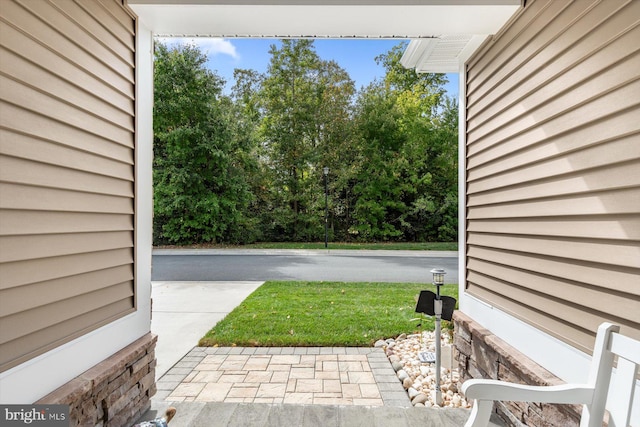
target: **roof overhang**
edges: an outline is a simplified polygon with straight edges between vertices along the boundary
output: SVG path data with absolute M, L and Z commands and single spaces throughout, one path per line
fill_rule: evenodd
M 473 52 L 486 36 L 496 33 L 521 6 L 521 0 L 235 0 L 127 0 L 128 5 L 138 16 L 141 22 L 157 36 L 173 36 L 297 38 L 389 38 L 414 39 L 407 50 L 402 63 L 420 71 L 450 72 L 459 70 L 453 64 Z
M 465 35 L 444 35 L 430 39 L 412 40 L 407 47 L 400 61 L 405 68 L 415 68 L 416 72 L 421 73 L 429 72 L 440 73 L 458 72 L 461 67 L 471 55 L 484 41 L 489 35 L 478 35 L 469 34 Z

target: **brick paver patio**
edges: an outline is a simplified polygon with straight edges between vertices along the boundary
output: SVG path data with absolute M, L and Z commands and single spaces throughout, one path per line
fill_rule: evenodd
M 258 347 L 254 348 L 236 347 L 196 347 L 162 377 L 157 382 L 158 393 L 154 398 L 175 402 L 277 403 L 341 405 L 392 406 L 409 407 L 410 402 L 382 349 L 368 348 L 285 347 Z

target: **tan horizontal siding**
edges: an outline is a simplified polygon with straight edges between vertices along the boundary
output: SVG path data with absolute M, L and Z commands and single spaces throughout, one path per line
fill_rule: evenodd
M 627 303 L 627 307 L 619 307 L 612 312 L 604 310 L 593 310 L 585 311 L 581 304 L 574 302 L 575 295 L 567 299 L 552 295 L 544 294 L 534 287 L 530 288 L 515 286 L 510 282 L 506 282 L 492 275 L 486 276 L 473 271 L 469 276 L 469 281 L 479 287 L 490 290 L 512 301 L 516 301 L 525 306 L 532 312 L 536 312 L 542 315 L 546 314 L 561 319 L 570 319 L 580 318 L 580 328 L 589 331 L 597 328 L 604 316 L 617 323 L 629 324 L 630 320 L 616 316 L 617 313 L 625 313 L 621 310 L 632 305 Z M 598 308 L 616 307 L 617 303 L 625 299 L 609 295 L 600 298 Z M 576 339 L 584 349 L 589 346 L 590 337 L 579 334 Z M 566 284 L 558 283 L 559 287 Z
M 526 125 L 521 128 L 503 127 L 477 140 L 472 140 L 476 143 L 469 145 L 469 154 L 473 155 L 497 144 L 506 139 L 511 139 L 513 143 L 521 143 L 525 141 L 534 141 L 539 138 L 571 132 L 573 128 L 587 125 L 602 119 L 605 111 L 612 113 L 621 113 L 628 109 L 637 108 L 640 103 L 640 80 L 635 80 L 599 96 L 594 96 L 582 103 L 575 103 L 560 113 L 553 111 L 542 111 L 539 115 L 530 116 L 528 120 L 520 123 Z M 540 125 L 544 125 L 545 133 L 541 134 Z
M 628 61 L 602 74 L 596 79 L 587 82 L 562 96 L 557 97 L 551 101 L 538 107 L 528 106 L 527 110 L 529 114 L 534 113 L 536 117 L 535 123 L 531 116 L 525 115 L 512 116 L 500 115 L 501 123 L 494 129 L 483 129 L 485 133 L 475 132 L 468 133 L 476 142 L 476 146 L 490 146 L 497 140 L 502 140 L 535 127 L 542 122 L 554 120 L 561 120 L 566 112 L 590 114 L 598 106 L 610 103 L 612 99 L 619 98 L 621 92 L 632 98 L 640 97 L 640 76 L 633 71 L 640 66 L 640 52 Z M 626 78 L 617 88 L 613 89 L 607 86 L 613 77 L 622 77 Z M 633 101 L 620 107 L 635 105 Z M 587 117 L 597 118 L 591 115 Z
M 103 326 L 133 311 L 132 304 L 132 298 L 126 298 L 90 311 L 72 319 L 52 325 L 31 334 L 26 335 L 6 343 L 0 344 L 0 353 L 4 359 L 11 360 L 13 365 L 23 363 L 45 351 L 51 350 L 75 338 L 82 336 L 98 327 Z M 91 325 L 84 328 L 78 328 L 78 325 Z M 20 349 L 35 349 L 26 352 Z
M 71 317 L 76 317 L 118 301 L 125 297 L 133 298 L 133 287 L 132 282 L 124 282 L 100 289 L 48 304 L 38 306 L 33 309 L 3 316 L 4 326 L 0 332 L 0 345 L 4 343 L 23 336 L 31 334 L 47 327 L 64 321 Z
M 597 325 L 603 321 L 617 322 L 632 336 L 640 337 L 640 101 L 640 2 L 626 0 L 566 2 L 531 0 L 516 19 L 467 63 L 467 127 L 466 192 L 467 292 L 585 351 L 591 350 Z
M 0 291 L 0 295 L 7 308 L 6 315 L 10 315 L 66 300 L 80 294 L 98 291 L 111 286 L 115 283 L 131 282 L 133 278 L 133 267 L 128 264 L 99 270 L 32 284 L 25 287 L 13 287 Z
M 498 233 L 539 236 L 551 236 L 596 239 L 623 239 L 640 240 L 640 218 L 636 215 L 608 215 L 602 218 L 596 216 L 585 218 L 581 216 L 573 217 L 545 218 L 524 218 L 475 220 L 469 224 L 468 231 L 482 233 Z
M 66 146 L 133 165 L 133 153 L 132 146 L 123 145 L 106 139 L 100 135 L 89 133 L 81 127 L 71 126 L 63 122 L 32 112 L 10 104 L 0 102 L 0 127 L 12 133 L 25 135 L 32 138 Z M 11 145 L 12 137 L 7 135 L 3 140 L 3 145 Z
M 569 174 L 614 163 L 627 162 L 638 158 L 635 149 L 640 133 L 634 133 L 605 139 L 604 144 L 601 137 L 598 144 L 590 143 L 591 139 L 583 139 L 579 140 L 573 136 L 567 143 L 571 145 L 560 147 L 556 144 L 550 144 L 538 145 L 523 153 L 494 160 L 475 167 L 468 177 L 470 183 L 489 176 L 515 170 L 522 171 L 524 166 L 527 171 L 527 175 L 542 179 L 563 174 Z M 618 133 L 618 129 L 613 130 Z
M 10 236 L 0 236 L 0 245 L 11 250 L 3 250 L 0 254 L 0 262 L 9 262 L 47 257 L 54 257 L 73 254 L 133 247 L 132 233 L 128 230 L 119 231 L 92 233 L 80 233 Z
M 20 159 L 28 159 L 35 162 L 54 164 L 60 167 L 93 173 L 104 176 L 108 176 L 122 180 L 133 181 L 133 171 L 130 163 L 104 157 L 94 153 L 55 143 L 49 140 L 44 140 L 28 135 L 17 133 L 4 129 L 0 129 L 0 153 Z
M 537 134 L 528 134 L 529 139 L 525 138 L 514 137 L 473 156 L 468 159 L 468 168 L 475 173 L 476 168 L 489 168 L 501 161 L 509 161 L 515 165 L 523 165 L 541 158 L 547 158 L 557 154 L 579 151 L 587 147 L 618 139 L 630 135 L 637 135 L 637 128 L 636 123 L 637 107 L 624 110 L 604 111 L 602 116 L 598 120 L 579 127 L 573 127 L 568 131 L 549 134 L 546 130 Z
M 134 241 L 135 49 L 135 21 L 117 0 L 95 1 L 52 0 L 46 1 L 11 0 L 3 2 L 0 25 L 0 224 L 0 370 L 6 370 L 108 323 L 135 310 L 134 259 Z
M 482 205 L 520 200 L 555 197 L 563 195 L 574 195 L 611 190 L 618 190 L 640 186 L 640 159 L 634 161 L 620 162 L 616 168 L 616 173 L 612 174 L 609 167 L 603 167 L 585 170 L 578 166 L 557 177 L 564 165 L 572 169 L 572 163 L 562 160 L 551 162 L 494 176 L 477 181 L 469 181 L 469 206 Z M 539 173 L 540 177 L 531 177 Z M 545 178 L 545 168 L 548 172 Z
M 0 208 L 13 209 L 44 210 L 81 212 L 133 213 L 133 200 L 129 197 L 124 197 L 87 193 L 81 193 L 74 191 L 38 187 L 0 182 Z
M 79 72 L 77 66 L 71 62 L 64 60 L 54 51 L 50 50 L 47 46 L 32 38 L 17 28 L 4 24 L 0 29 L 0 43 L 6 51 L 10 51 L 36 66 L 44 68 L 54 76 L 67 81 L 93 94 L 99 99 L 112 104 L 124 111 L 133 111 L 133 99 L 130 94 L 119 90 L 90 72 Z M 48 66 L 43 67 L 43 63 Z
M 604 318 L 621 326 L 621 332 L 639 340 L 640 336 L 635 323 L 630 322 L 623 316 L 618 315 L 619 311 L 609 313 L 593 310 L 587 313 L 581 308 L 577 308 L 566 301 L 561 301 L 548 298 L 534 298 L 535 292 L 520 289 L 511 285 L 507 286 L 496 280 L 472 276 L 474 280 L 468 289 L 476 296 L 485 301 L 490 302 L 511 313 L 518 313 L 517 317 L 547 333 L 561 339 L 567 343 L 585 352 L 589 352 L 588 345 L 593 345 L 593 330 L 596 330 Z
M 583 310 L 576 311 L 574 310 L 566 311 L 565 307 L 569 306 L 565 301 L 547 306 L 545 305 L 540 311 L 535 309 L 529 300 L 531 292 L 515 292 L 508 297 L 497 281 L 489 281 L 480 286 L 471 281 L 468 290 L 481 299 L 497 306 L 509 313 L 545 332 L 560 339 L 586 353 L 591 352 L 594 338 L 592 332 L 601 323 L 603 318 L 620 325 L 622 333 L 639 339 L 640 335 L 635 324 L 626 323 L 624 319 L 613 314 L 600 312 L 584 314 Z M 574 323 L 571 317 L 567 318 L 567 314 L 579 315 L 581 320 L 579 324 Z
M 16 210 L 0 210 L 0 236 L 11 236 L 13 232 L 19 235 L 38 235 L 49 234 L 78 233 L 133 230 L 133 217 L 129 214 L 90 213 L 80 212 L 63 212 Z
M 0 283 L 0 289 L 6 289 L 53 280 L 86 273 L 108 269 L 113 267 L 133 265 L 133 251 L 129 248 L 121 248 L 112 250 L 92 252 L 62 256 L 19 261 L 0 264 L 0 275 L 3 279 Z
M 493 206 L 477 206 L 469 210 L 469 219 L 524 217 L 568 216 L 585 215 L 624 214 L 637 214 L 640 201 L 640 192 L 635 188 L 600 193 L 576 195 L 550 199 L 515 202 Z
M 134 80 L 134 70 L 130 67 L 123 67 L 120 60 L 108 54 L 100 58 L 84 47 L 84 40 L 73 39 L 65 33 L 74 26 L 56 28 L 44 17 L 43 19 L 33 14 L 23 6 L 18 4 L 14 1 L 3 2 L 3 14 L 11 16 L 14 21 L 20 23 L 19 29 L 31 38 L 45 45 L 51 50 L 57 53 L 61 59 L 71 62 L 76 65 L 78 71 L 92 74 L 104 81 L 124 94 L 131 94 Z M 30 4 L 39 2 L 27 2 Z
M 559 72 L 557 68 L 548 65 L 540 69 L 536 73 L 523 76 L 526 83 L 515 86 L 509 91 L 501 94 L 500 98 L 502 102 L 488 104 L 474 116 L 474 120 L 470 122 L 470 129 L 475 129 L 481 127 L 483 123 L 506 110 L 510 110 L 512 115 L 517 115 L 517 105 L 523 99 L 536 102 L 535 94 L 537 90 L 543 89 L 554 93 L 561 94 L 569 87 L 581 84 L 584 80 L 592 77 L 594 72 L 603 73 L 613 64 L 621 63 L 627 58 L 636 54 L 640 47 L 628 49 L 629 43 L 634 42 L 632 30 L 612 35 L 612 40 L 606 45 L 600 45 L 600 49 L 594 52 L 592 43 L 582 42 L 572 46 L 570 52 L 563 56 L 555 58 L 554 62 L 561 61 L 567 61 L 570 72 Z
M 73 104 L 74 107 L 98 116 L 109 123 L 126 126 L 128 130 L 133 130 L 133 118 L 130 111 L 119 108 L 96 97 L 68 80 L 52 75 L 49 71 L 35 65 L 9 50 L 1 49 L 1 53 L 5 59 L 0 64 L 0 73 L 21 84 L 33 87 L 45 78 L 48 82 L 46 89 L 46 95 Z M 124 99 L 123 104 L 128 107 Z
M 126 77 L 133 83 L 133 59 L 132 51 L 120 43 L 116 43 L 113 48 L 104 42 L 114 40 L 99 40 L 95 35 L 102 27 L 96 24 L 90 16 L 86 15 L 82 9 L 71 3 L 63 1 L 55 5 L 48 2 L 34 2 L 26 0 L 16 0 L 22 7 L 54 29 L 59 28 L 66 28 L 64 37 L 90 52 L 96 59 L 109 58 L 109 61 L 104 61 L 104 66 Z
M 469 249 L 469 260 L 474 259 L 482 260 L 509 266 L 518 269 L 537 271 L 560 279 L 571 280 L 590 286 L 613 289 L 618 292 L 623 292 L 634 295 L 640 294 L 640 290 L 637 285 L 637 270 L 631 267 L 614 266 L 580 260 L 563 258 L 541 254 L 535 254 L 524 252 L 518 252 L 500 248 L 494 248 L 474 246 Z
M 112 21 L 114 18 L 120 26 L 116 30 L 125 30 L 123 31 L 117 31 L 118 37 L 122 37 L 128 45 L 134 46 L 135 24 L 130 12 L 122 7 L 120 2 L 111 0 L 98 0 L 94 2 L 83 2 L 83 6 L 92 11 L 97 21 L 102 22 L 106 20 Z M 124 38 L 127 34 L 132 37 L 128 40 Z M 108 26 L 114 31 L 116 31 L 115 26 Z
M 522 291 L 535 292 L 541 300 L 541 307 L 544 307 L 544 300 L 548 299 L 562 302 L 571 301 L 574 305 L 582 307 L 587 306 L 594 300 L 600 300 L 599 311 L 612 313 L 619 311 L 630 313 L 629 320 L 640 324 L 640 311 L 635 310 L 634 298 L 640 297 L 640 291 L 636 289 L 634 294 L 625 293 L 617 290 L 614 291 L 606 287 L 586 286 L 582 283 L 566 279 L 561 279 L 536 271 L 532 271 L 525 268 L 517 269 L 512 266 L 470 258 L 469 268 L 475 272 L 484 271 L 491 271 L 491 278 L 507 283 L 516 283 L 521 284 Z M 481 283 L 483 280 L 476 279 L 475 283 Z
M 133 51 L 135 46 L 135 25 L 131 18 L 132 16 L 128 10 L 124 10 L 118 5 L 114 6 L 112 1 L 101 2 L 100 0 L 91 2 L 80 2 L 79 6 L 97 22 L 108 22 L 113 23 L 114 18 L 117 23 L 116 25 L 103 26 L 105 31 L 109 32 L 111 36 L 119 40 L 124 46 Z M 64 0 L 67 1 L 75 1 L 73 0 Z
M 83 32 L 90 34 L 91 46 L 97 46 L 98 49 L 103 49 L 108 55 L 112 53 L 130 68 L 124 72 L 129 73 L 131 68 L 133 68 L 135 63 L 134 38 L 133 33 L 118 31 L 114 32 L 111 28 L 100 25 L 95 25 L 96 22 L 109 22 L 108 16 L 100 12 L 106 10 L 94 2 L 77 2 L 73 0 L 57 0 L 54 4 L 43 6 L 42 13 L 49 17 L 55 15 L 57 20 L 61 20 L 65 23 L 69 21 L 77 24 L 79 28 L 77 31 L 82 36 L 84 36 Z M 29 0 L 21 0 L 22 5 Z M 31 5 L 31 7 L 41 7 L 41 6 Z M 52 9 L 58 9 L 54 13 Z
M 547 83 L 554 77 L 561 77 L 565 71 L 570 71 L 579 78 L 557 86 L 558 91 L 547 96 L 553 97 L 579 81 L 581 70 L 585 66 L 590 70 L 589 74 L 597 74 L 601 69 L 602 64 L 581 63 L 602 48 L 613 52 L 617 49 L 610 46 L 617 38 L 627 36 L 629 29 L 637 25 L 635 18 L 638 12 L 637 2 L 630 0 L 611 0 L 604 2 L 593 0 L 583 0 L 574 2 L 546 2 L 545 13 L 538 16 L 514 39 L 510 39 L 506 49 L 498 53 L 501 66 L 493 68 L 493 72 L 480 74 L 470 85 L 470 98 L 469 111 L 473 115 L 490 106 L 494 99 L 499 99 L 513 90 L 523 90 L 518 100 L 527 99 L 525 92 L 534 93 L 540 91 L 540 79 L 548 79 Z M 623 45 L 616 48 L 628 52 L 631 47 Z M 484 59 L 495 65 L 490 56 Z M 509 104 L 504 104 L 495 108 L 503 109 Z M 508 37 L 513 37 L 515 32 L 511 31 Z
M 80 109 L 40 91 L 26 86 L 10 78 L 0 76 L 0 87 L 2 91 L 2 100 L 19 99 L 22 107 L 40 115 L 46 115 L 56 120 L 84 130 L 92 134 L 108 136 L 111 141 L 132 147 L 133 143 L 132 129 L 127 127 L 128 123 L 117 124 L 109 122 L 89 111 Z
M 472 103 L 471 94 L 488 79 L 500 72 L 500 68 L 495 66 L 495 61 L 507 59 L 513 56 L 523 44 L 529 41 L 537 30 L 533 23 L 544 23 L 539 25 L 544 26 L 545 21 L 549 22 L 559 11 L 567 6 L 557 2 L 530 2 L 526 7 L 526 13 L 521 12 L 517 18 L 512 20 L 506 34 L 504 28 L 500 31 L 499 36 L 492 43 L 491 49 L 485 49 L 482 55 L 474 55 L 468 62 L 468 67 L 478 71 L 467 77 L 467 101 Z
M 565 239 L 549 236 L 541 237 L 537 236 L 477 233 L 469 233 L 469 244 L 476 246 L 493 247 L 542 255 L 581 260 L 592 262 L 599 262 L 628 267 L 638 267 L 640 260 L 640 246 L 631 241 L 621 240 L 581 239 L 574 238 L 570 239 Z
M 7 156 L 0 155 L 0 178 L 3 182 L 40 187 L 45 187 L 103 194 L 114 196 L 133 197 L 133 181 L 95 174 L 64 167 Z M 50 180 L 50 176 L 56 176 L 55 182 Z

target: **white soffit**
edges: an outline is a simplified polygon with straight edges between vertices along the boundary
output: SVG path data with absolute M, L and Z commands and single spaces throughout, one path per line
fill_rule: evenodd
M 477 35 L 470 34 L 466 35 L 444 35 L 430 39 L 411 40 L 401 59 L 401 64 L 406 68 L 415 68 L 416 72 L 421 73 L 429 72 L 440 73 L 459 72 L 461 66 L 484 41 L 488 35 Z
M 304 0 L 127 0 L 127 4 L 138 16 L 142 23 L 158 36 L 254 37 L 283 38 L 424 38 L 440 37 L 444 35 L 486 35 L 496 33 L 519 8 L 522 0 Z

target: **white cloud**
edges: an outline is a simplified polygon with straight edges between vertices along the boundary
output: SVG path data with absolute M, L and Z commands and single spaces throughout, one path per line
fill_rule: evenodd
M 231 42 L 231 41 L 219 38 L 208 38 L 202 37 L 186 38 L 164 37 L 158 37 L 157 39 L 162 42 L 168 44 L 194 44 L 205 54 L 210 57 L 220 54 L 229 56 L 236 60 L 240 59 L 240 56 L 236 50 L 236 48 Z

